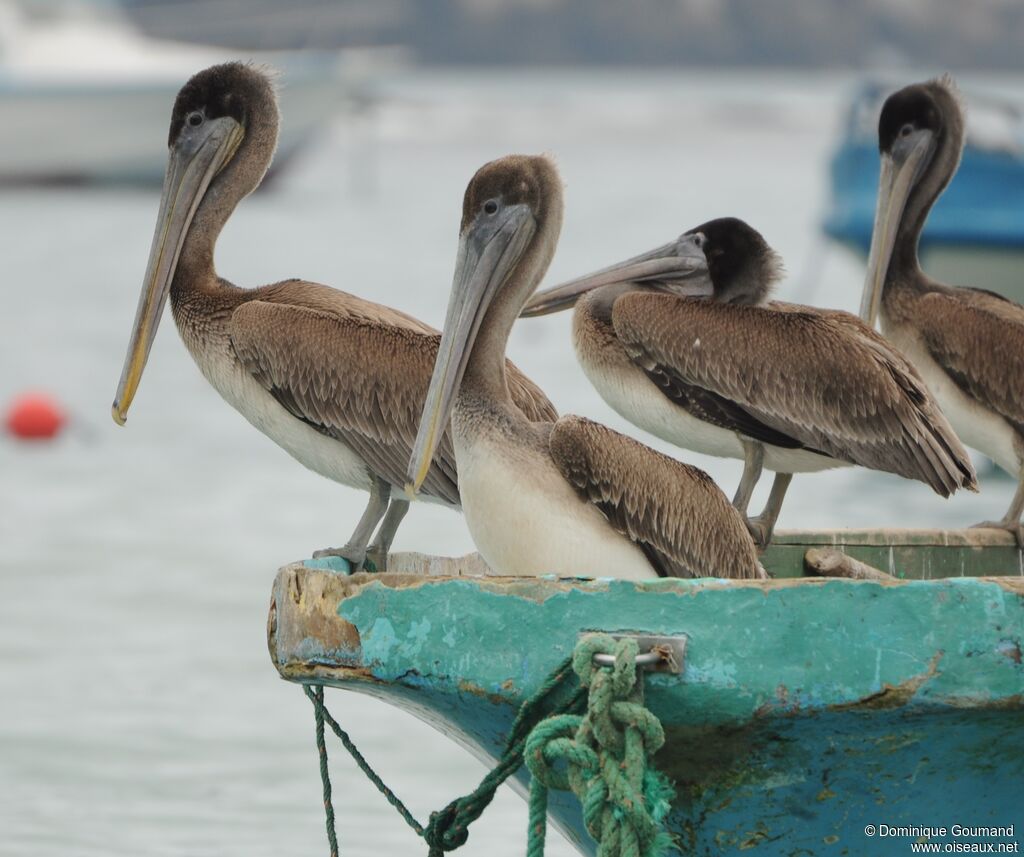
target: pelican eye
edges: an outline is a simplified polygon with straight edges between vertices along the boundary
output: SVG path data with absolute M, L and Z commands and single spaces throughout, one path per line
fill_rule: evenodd
M 204 120 L 204 117 L 202 113 L 198 111 L 194 111 L 189 113 L 186 120 L 190 126 L 196 127 L 202 124 Z
M 904 138 L 909 136 L 913 133 L 915 129 L 912 123 L 906 123 L 900 128 L 899 135 Z
M 702 233 L 696 233 L 693 238 L 694 244 L 699 248 L 703 249 L 706 241 L 705 235 Z
M 499 206 L 497 200 L 492 199 L 485 202 L 483 209 L 486 214 L 491 215 L 495 214 L 498 210 Z

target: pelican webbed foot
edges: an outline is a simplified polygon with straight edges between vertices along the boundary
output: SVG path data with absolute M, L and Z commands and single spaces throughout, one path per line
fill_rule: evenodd
M 992 529 L 1003 530 L 1014 536 L 1018 548 L 1024 549 L 1024 527 L 1020 520 L 1011 520 L 1007 521 L 1006 519 L 998 521 L 984 521 L 971 525 L 969 529 Z
M 754 518 L 745 517 L 744 519 L 747 529 L 751 536 L 759 552 L 766 548 L 770 543 L 773 534 L 774 524 L 765 520 L 762 515 Z
M 409 500 L 393 499 L 390 504 L 386 514 L 378 529 L 373 542 L 366 552 L 366 560 L 374 566 L 371 570 L 379 572 L 387 571 L 387 560 L 393 540 L 399 526 L 409 509 Z
M 1014 535 L 1018 548 L 1024 548 L 1024 526 L 1021 522 L 1021 517 L 1024 512 L 1024 473 L 1022 473 L 1017 488 L 1006 513 L 1000 521 L 985 521 L 972 525 L 971 528 L 984 528 L 1004 530 Z
M 388 557 L 387 552 L 383 552 L 372 546 L 367 549 L 362 571 L 373 573 L 382 573 L 387 571 Z
M 745 517 L 746 526 L 758 548 L 763 550 L 770 544 L 783 501 L 792 478 L 792 474 L 776 472 L 769 498 L 761 514 L 754 518 Z
M 368 555 L 368 551 L 365 545 L 361 546 L 350 543 L 342 547 L 336 548 L 327 548 L 314 551 L 312 555 L 314 559 L 318 559 L 330 557 L 339 557 L 345 559 L 349 564 L 351 574 L 363 570 L 363 566 Z

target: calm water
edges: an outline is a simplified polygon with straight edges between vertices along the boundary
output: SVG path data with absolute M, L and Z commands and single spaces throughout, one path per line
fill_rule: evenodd
M 74 428 L 58 443 L 37 448 L 0 441 L 0 854 L 102 855 L 324 854 L 325 850 L 310 708 L 298 688 L 279 681 L 266 653 L 264 621 L 275 568 L 347 537 L 365 497 L 306 472 L 220 400 L 191 362 L 167 318 L 126 429 L 115 428 L 108 415 L 137 298 L 157 204 L 155 191 L 6 191 L 0 197 L 5 302 L 0 313 L 0 403 L 29 386 L 53 390 L 74 414 Z M 274 188 L 245 202 L 223 235 L 218 254 L 219 271 L 238 284 L 255 285 L 294 275 L 321 281 L 403 308 L 438 326 L 443 319 L 464 185 L 481 162 L 511 151 L 552 152 L 566 181 L 566 222 L 551 281 L 639 252 L 711 217 L 737 214 L 759 228 L 787 261 L 790 273 L 779 296 L 856 310 L 862 273 L 858 262 L 820 244 L 816 227 L 824 201 L 824 167 L 846 83 L 838 78 L 799 76 L 473 76 L 424 75 L 390 84 L 386 104 L 359 125 L 343 124 Z M 1000 515 L 1009 499 L 1009 483 L 989 480 L 984 493 L 944 502 L 914 482 L 848 470 L 797 478 L 783 512 L 781 526 L 955 525 Z M 368 699 L 333 691 L 328 699 L 369 757 L 421 817 L 476 784 L 484 769 L 464 752 L 408 716 Z M 568 315 L 522 322 L 509 351 L 562 408 L 624 427 L 589 387 L 571 355 Z M 417 854 L 422 846 L 338 752 L 333 771 L 346 854 Z M 474 830 L 462 855 L 523 854 L 525 806 L 506 790 Z M 396 548 L 455 554 L 472 548 L 460 516 L 437 508 L 415 508 L 398 535 Z M 740 465 L 687 454 L 732 491 Z M 554 857 L 574 853 L 557 840 L 548 851 Z

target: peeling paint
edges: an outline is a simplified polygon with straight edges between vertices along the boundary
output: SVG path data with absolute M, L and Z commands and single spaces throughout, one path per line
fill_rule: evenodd
M 1021 642 L 1018 640 L 1001 640 L 996 647 L 996 651 L 1001 655 L 1008 658 L 1016 664 L 1020 665 L 1022 662 L 1022 653 Z
M 425 719 L 481 757 L 498 753 L 519 703 L 571 649 L 580 631 L 591 627 L 689 637 L 684 675 L 651 675 L 647 680 L 647 702 L 665 725 L 667 742 L 655 763 L 679 783 L 669 826 L 688 852 L 703 857 L 750 849 L 760 857 L 877 855 L 862 832 L 866 823 L 948 823 L 955 809 L 958 822 L 995 825 L 1019 811 L 1016 787 L 1024 767 L 1024 680 L 1020 640 L 1024 639 L 1024 583 L 1019 578 L 873 582 L 825 580 L 755 582 L 661 581 L 650 584 L 523 579 L 418 578 L 414 575 L 333 575 L 293 566 L 279 574 L 268 624 L 268 643 L 282 676 L 293 681 L 318 681 L 374 694 Z M 552 816 L 587 848 L 577 808 L 553 795 Z
M 377 617 L 366 632 L 361 633 L 362 645 L 362 658 L 366 664 L 383 663 L 387 661 L 393 648 L 399 643 L 393 625 L 387 617 Z
M 403 645 L 406 653 L 411 656 L 418 655 L 427 642 L 431 628 L 431 624 L 428 618 L 423 618 L 419 622 L 413 621 L 406 636 L 406 641 Z
M 467 681 L 463 680 L 458 682 L 458 687 L 461 692 L 468 693 L 485 699 L 497 705 L 503 704 L 506 700 L 506 697 L 498 693 L 490 693 L 482 688 Z
M 367 668 L 330 665 L 313 662 L 307 662 L 295 661 L 278 668 L 282 678 L 304 684 L 315 683 L 334 684 L 365 683 L 382 685 L 386 683 L 375 677 L 372 672 Z
M 882 690 L 853 702 L 832 706 L 832 710 L 881 710 L 902 707 L 912 700 L 918 691 L 926 681 L 934 677 L 938 671 L 937 667 L 943 656 L 943 652 L 939 651 L 931 658 L 928 669 L 895 685 L 883 684 Z

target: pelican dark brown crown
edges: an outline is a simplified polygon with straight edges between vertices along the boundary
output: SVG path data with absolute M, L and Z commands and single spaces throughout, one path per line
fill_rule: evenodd
M 550 159 L 544 156 L 511 155 L 486 163 L 476 172 L 465 191 L 460 231 L 464 231 L 478 215 L 489 200 L 501 200 L 505 205 L 526 204 L 537 218 L 543 218 L 546 213 L 546 207 L 553 196 L 551 192 L 560 182 L 557 171 Z M 555 198 L 560 198 L 560 194 L 555 194 Z
M 904 87 L 887 98 L 880 113 L 878 130 L 880 153 L 891 153 L 895 142 L 909 130 L 930 130 L 940 143 L 949 131 L 956 135 L 962 135 L 964 126 L 959 94 L 951 78 L 945 77 Z
M 907 87 L 893 94 L 885 102 L 879 120 L 879 152 L 890 152 L 894 144 L 908 126 L 914 130 L 928 129 L 937 134 L 941 132 L 943 124 L 940 111 L 926 83 Z
M 174 104 L 169 132 L 168 145 L 173 145 L 189 116 L 197 112 L 209 119 L 229 116 L 247 128 L 250 116 L 257 112 L 272 110 L 276 113 L 276 99 L 272 82 L 268 74 L 253 65 L 236 61 L 213 66 L 194 75 L 180 90 Z
M 738 218 L 728 217 L 709 221 L 688 231 L 688 235 L 703 234 L 705 239 L 702 246 L 707 262 L 709 274 L 714 287 L 715 299 L 727 303 L 757 304 L 766 300 L 772 288 L 781 277 L 783 272 L 781 260 L 759 232 Z

